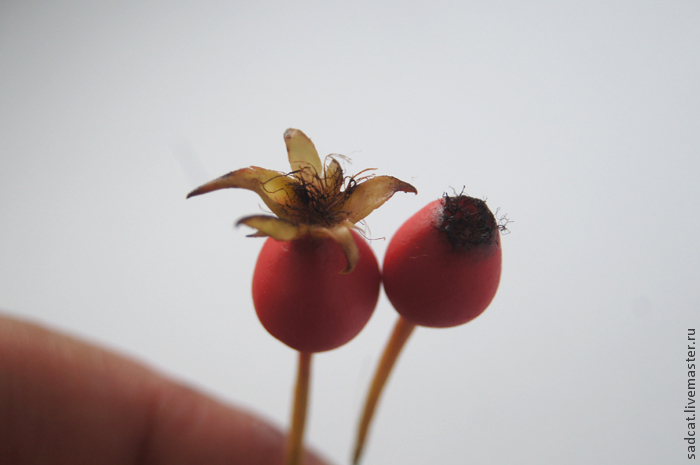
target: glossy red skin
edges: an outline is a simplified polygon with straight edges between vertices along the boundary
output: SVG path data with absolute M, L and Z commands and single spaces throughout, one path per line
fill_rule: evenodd
M 331 239 L 314 239 L 307 237 L 289 242 L 281 242 L 268 237 L 257 260 L 253 278 L 253 300 L 258 317 L 268 332 L 285 344 L 301 352 L 319 352 L 334 349 L 348 342 L 358 334 L 369 320 L 377 303 L 381 279 L 377 259 L 365 241 L 353 232 L 353 236 L 360 252 L 360 261 L 351 273 L 341 274 L 346 265 L 346 259 L 339 245 Z
M 442 200 L 436 200 L 425 207 L 404 223 L 391 240 L 386 252 L 383 268 L 383 281 L 386 294 L 397 311 L 407 320 L 418 325 L 432 327 L 450 327 L 463 324 L 479 316 L 493 300 L 500 280 L 502 258 L 500 240 L 500 234 L 496 228 L 497 239 L 494 244 L 485 244 L 466 250 L 454 250 L 444 234 L 436 226 L 436 221 L 442 211 Z

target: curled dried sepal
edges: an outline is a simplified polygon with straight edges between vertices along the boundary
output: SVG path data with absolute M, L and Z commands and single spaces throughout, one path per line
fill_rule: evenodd
M 188 194 L 187 198 L 226 188 L 241 188 L 253 191 L 259 195 L 267 207 L 279 217 L 286 218 L 286 205 L 296 203 L 295 192 L 293 186 L 294 180 L 277 171 L 252 166 L 231 172 L 199 187 Z
M 291 241 L 299 239 L 308 234 L 314 237 L 322 238 L 327 237 L 331 238 L 339 244 L 346 258 L 347 263 L 346 268 L 341 272 L 346 273 L 351 272 L 358 263 L 360 258 L 358 249 L 350 231 L 355 226 L 351 223 L 347 223 L 333 228 L 313 227 L 302 224 L 296 224 L 286 220 L 265 215 L 253 215 L 241 219 L 236 223 L 237 227 L 243 224 L 258 230 L 254 233 L 247 236 L 250 237 L 271 237 L 280 241 Z
M 383 204 L 397 192 L 408 192 L 417 194 L 417 190 L 411 185 L 391 176 L 377 176 L 369 179 L 362 183 L 357 185 L 350 196 L 343 205 L 342 210 L 348 212 L 348 221 L 355 223 L 363 219 Z
M 201 186 L 188 194 L 187 198 L 225 188 L 241 188 L 255 191 L 270 210 L 277 218 L 264 215 L 255 215 L 241 219 L 237 224 L 245 224 L 258 230 L 252 237 L 269 236 L 282 241 L 296 240 L 308 234 L 314 237 L 331 237 L 340 244 L 347 259 L 347 266 L 344 272 L 351 272 L 359 259 L 359 254 L 350 231 L 356 223 L 362 220 L 388 200 L 396 191 L 418 193 L 413 186 L 390 176 L 375 176 L 363 171 L 354 176 L 345 176 L 338 160 L 333 156 L 328 156 L 325 168 L 312 141 L 299 129 L 286 129 L 284 137 L 292 172 L 284 173 L 253 166 L 234 171 Z
M 236 224 L 237 226 L 244 224 L 257 230 L 255 233 L 249 235 L 249 237 L 271 237 L 280 241 L 290 241 L 298 239 L 302 237 L 309 232 L 308 226 L 298 224 L 282 219 L 265 215 L 255 215 L 241 218 Z

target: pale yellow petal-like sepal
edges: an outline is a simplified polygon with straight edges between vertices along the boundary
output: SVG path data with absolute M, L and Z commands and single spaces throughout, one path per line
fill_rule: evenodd
M 343 205 L 340 210 L 348 213 L 347 220 L 353 223 L 357 223 L 383 204 L 397 192 L 406 192 L 417 193 L 417 190 L 412 185 L 390 176 L 376 176 L 357 185 Z
M 268 236 L 280 241 L 292 241 L 300 238 L 309 232 L 309 226 L 298 224 L 282 219 L 264 215 L 253 215 L 240 219 L 236 224 L 237 226 L 243 224 L 258 230 L 248 237 L 266 237 Z
M 302 179 L 308 183 L 316 183 L 323 173 L 323 168 L 322 163 L 314 144 L 301 130 L 290 128 L 284 132 L 284 138 L 288 153 L 288 157 L 292 170 L 297 178 Z
M 240 188 L 254 191 L 259 195 L 267 207 L 275 214 L 283 218 L 288 218 L 289 207 L 296 207 L 297 200 L 294 187 L 299 184 L 298 180 L 277 171 L 252 166 L 231 172 L 199 187 L 188 194 L 187 198 L 226 188 Z

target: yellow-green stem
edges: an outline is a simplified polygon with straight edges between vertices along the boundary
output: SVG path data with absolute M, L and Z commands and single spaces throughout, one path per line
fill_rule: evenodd
M 288 438 L 286 462 L 287 465 L 300 465 L 303 452 L 303 436 L 305 425 L 308 401 L 309 385 L 311 365 L 311 353 L 299 352 L 299 359 L 293 409 L 291 426 Z
M 380 396 L 391 371 L 402 349 L 415 327 L 416 326 L 399 316 L 394 328 L 393 332 L 386 346 L 373 380 L 367 397 L 362 417 L 359 425 L 353 459 L 353 464 L 358 465 L 362 453 L 371 421 Z

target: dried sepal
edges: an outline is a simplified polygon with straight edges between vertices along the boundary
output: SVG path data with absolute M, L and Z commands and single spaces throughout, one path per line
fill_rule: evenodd
M 341 226 L 331 228 L 317 227 L 298 224 L 285 220 L 265 215 L 252 215 L 241 219 L 236 223 L 237 227 L 243 224 L 257 230 L 256 232 L 248 235 L 248 237 L 269 237 L 281 241 L 291 241 L 299 239 L 307 235 L 318 238 L 331 238 L 339 244 L 346 258 L 346 267 L 341 273 L 349 273 L 355 268 L 360 258 L 358 249 L 350 230 L 354 226 L 350 223 L 346 223 Z
M 391 176 L 375 176 L 357 185 L 351 194 L 340 209 L 348 213 L 347 220 L 353 223 L 357 223 L 383 204 L 397 192 L 406 192 L 417 193 L 417 190 L 411 185 Z
M 343 186 L 344 179 L 341 164 L 334 158 L 329 155 L 330 161 L 325 168 L 323 182 L 324 188 L 329 195 L 335 196 L 339 195 Z
M 271 237 L 277 240 L 284 241 L 291 241 L 301 238 L 309 232 L 309 226 L 297 224 L 283 219 L 265 215 L 253 215 L 241 219 L 235 224 L 238 226 L 242 224 L 258 230 L 254 233 L 249 235 L 249 237 Z
M 298 201 L 295 192 L 295 184 L 299 184 L 297 180 L 277 171 L 252 166 L 231 172 L 199 187 L 188 194 L 187 198 L 226 188 L 240 188 L 253 191 L 259 195 L 265 204 L 273 213 L 282 218 L 288 218 L 289 207 L 294 207 Z
M 312 141 L 301 130 L 289 128 L 284 132 L 284 138 L 287 149 L 289 162 L 295 177 L 308 183 L 316 183 L 323 172 L 323 167 L 317 151 Z
M 267 206 L 277 217 L 258 215 L 243 218 L 236 224 L 245 224 L 256 229 L 252 237 L 270 237 L 282 241 L 292 241 L 309 234 L 313 237 L 330 237 L 340 245 L 347 259 L 347 266 L 343 273 L 351 272 L 359 260 L 359 251 L 350 230 L 359 222 L 384 203 L 396 192 L 417 192 L 413 186 L 390 176 L 375 176 L 369 172 L 373 169 L 363 170 L 353 176 L 345 176 L 337 157 L 345 158 L 341 155 L 328 155 L 325 168 L 313 143 L 301 130 L 287 129 L 284 134 L 284 138 L 292 171 L 287 174 L 254 166 L 234 171 L 201 186 L 188 194 L 187 198 L 225 188 L 242 188 L 256 192 Z

